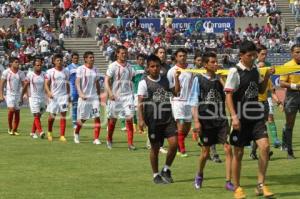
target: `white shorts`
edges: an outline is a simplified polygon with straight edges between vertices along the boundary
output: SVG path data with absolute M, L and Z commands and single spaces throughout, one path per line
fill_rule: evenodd
M 186 122 L 191 122 L 192 120 L 191 106 L 185 101 L 179 101 L 173 100 L 175 101 L 171 101 L 173 115 L 175 120 L 184 120 Z
M 31 113 L 35 114 L 36 113 L 40 113 L 42 114 L 45 110 L 45 99 L 42 99 L 29 97 L 29 104 L 31 112 Z
M 14 108 L 16 110 L 20 110 L 20 104 L 21 106 L 20 100 L 20 96 L 8 96 L 7 94 L 6 99 L 6 103 L 8 108 Z
M 133 96 L 125 96 L 127 97 L 122 97 L 114 101 L 108 100 L 107 103 L 107 109 L 106 107 L 107 113 L 107 117 L 110 118 L 122 118 L 133 117 L 134 113 L 134 101 Z
M 77 114 L 77 118 L 78 120 L 82 119 L 85 120 L 93 118 L 100 117 L 100 106 L 99 99 L 83 100 L 80 97 L 78 100 Z
M 273 115 L 274 113 L 274 107 L 273 102 L 271 97 L 268 97 L 267 99 L 269 106 L 269 115 Z
M 135 109 L 137 112 L 138 102 L 138 95 L 136 93 L 134 96 L 134 103 Z
M 60 113 L 63 112 L 67 112 L 68 110 L 68 96 L 66 95 L 64 96 L 58 97 L 52 98 L 54 99 L 49 99 L 49 102 L 47 108 L 47 112 L 54 114 Z

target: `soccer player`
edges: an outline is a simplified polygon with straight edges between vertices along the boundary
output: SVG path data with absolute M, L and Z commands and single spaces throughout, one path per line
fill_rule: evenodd
M 170 68 L 170 65 L 168 64 L 167 63 L 166 49 L 163 47 L 159 47 L 155 49 L 154 53 L 161 61 L 161 70 L 160 72 L 161 76 L 166 76 Z
M 148 127 L 148 136 L 151 144 L 150 159 L 153 175 L 153 180 L 155 184 L 161 184 L 172 183 L 173 181 L 171 174 L 170 168 L 176 155 L 177 147 L 176 125 L 172 115 L 170 100 L 173 91 L 174 95 L 180 92 L 179 79 L 178 79 L 180 72 L 176 71 L 174 78 L 174 84 L 169 82 L 166 76 L 160 76 L 161 65 L 160 60 L 156 55 L 150 55 L 147 60 L 147 67 L 148 75 L 139 83 L 138 90 L 138 102 L 139 124 L 140 128 L 142 129 L 145 123 Z M 169 145 L 168 151 L 165 164 L 161 172 L 159 174 L 158 161 L 159 150 L 164 138 L 167 138 Z
M 192 117 L 191 114 L 191 107 L 187 101 L 190 94 L 190 90 L 192 85 L 193 77 L 192 73 L 181 73 L 179 77 L 181 90 L 179 96 L 172 97 L 172 110 L 177 124 L 178 138 L 178 144 L 179 150 L 178 154 L 182 157 L 186 157 L 188 156 L 186 152 L 184 140 L 190 130 Z M 175 53 L 176 65 L 171 68 L 168 73 L 167 76 L 171 84 L 175 84 L 175 74 L 178 69 L 183 69 L 190 68 L 186 61 L 187 59 L 187 52 L 184 48 L 179 48 Z
M 200 54 L 196 54 L 194 57 L 194 68 L 195 68 L 199 69 L 203 67 L 203 63 L 202 56 Z
M 74 138 L 74 143 L 80 143 L 79 134 L 81 128 L 83 124 L 87 119 L 94 118 L 94 139 L 93 144 L 99 145 L 101 143 L 99 139 L 101 123 L 100 125 L 100 118 L 99 109 L 101 100 L 100 95 L 99 73 L 98 69 L 94 67 L 94 55 L 92 51 L 88 51 L 84 53 L 84 65 L 77 68 L 76 75 L 76 85 L 79 96 L 78 105 L 78 118 L 75 131 Z
M 33 62 L 33 71 L 29 72 L 28 73 L 26 77 L 25 84 L 22 93 L 22 98 L 27 93 L 29 93 L 29 102 L 31 113 L 33 114 L 34 118 L 31 135 L 34 139 L 38 138 L 38 135 L 43 139 L 45 137 L 45 133 L 43 132 L 40 119 L 46 107 L 45 104 L 45 94 L 44 85 L 45 81 L 46 73 L 42 71 L 42 58 L 35 58 Z M 28 88 L 30 88 L 30 92 L 28 92 Z M 37 134 L 36 135 L 36 131 L 39 133 Z
M 277 96 L 271 80 L 269 80 L 267 86 L 267 88 L 263 94 L 259 94 L 258 97 L 258 101 L 262 102 L 264 106 L 264 109 L 265 119 L 268 125 L 269 129 L 269 133 L 271 137 L 273 142 L 273 146 L 277 148 L 280 146 L 280 142 L 278 139 L 277 134 L 277 130 L 274 119 L 273 108 L 273 99 L 275 100 L 278 106 L 282 106 L 280 101 Z M 259 68 L 262 67 L 271 66 L 271 64 L 265 60 L 267 55 L 267 49 L 264 45 L 259 45 L 257 48 L 257 58 L 256 63 Z M 256 152 L 257 146 L 255 142 L 253 142 L 252 145 L 252 150 L 250 154 L 250 156 L 253 160 L 257 160 L 258 158 Z M 271 150 L 269 154 L 270 158 L 273 154 Z
M 9 68 L 3 71 L 0 83 L 0 102 L 4 101 L 4 97 L 3 92 L 4 86 L 6 83 L 6 98 L 5 98 L 8 109 L 8 124 L 9 128 L 8 130 L 8 134 L 13 135 L 19 135 L 18 128 L 20 120 L 20 116 L 21 92 L 21 88 L 24 87 L 25 81 L 25 76 L 23 72 L 19 70 L 19 59 L 15 57 L 10 57 L 9 60 Z
M 283 128 L 282 147 L 282 148 L 287 150 L 287 158 L 290 159 L 295 159 L 294 153 L 292 145 L 292 138 L 293 130 L 297 114 L 297 113 L 300 109 L 300 78 L 299 74 L 288 74 L 290 75 L 280 76 L 280 86 L 287 89 L 286 96 L 284 104 L 284 108 L 286 120 L 285 127 Z M 300 44 L 296 44 L 291 47 L 291 50 L 292 60 L 291 60 L 283 65 L 285 66 L 293 66 L 300 65 Z
M 127 62 L 127 58 L 128 52 L 125 46 L 119 46 L 116 50 L 116 61 L 109 65 L 106 73 L 105 82 L 105 88 L 108 94 L 107 110 L 108 114 L 108 124 L 107 147 L 108 149 L 112 149 L 113 138 L 113 134 L 116 122 L 118 117 L 122 119 L 125 115 L 127 134 L 128 150 L 132 151 L 137 148 L 133 145 L 133 123 L 132 121 L 134 113 L 134 96 L 132 83 L 133 71 L 131 65 Z
M 194 121 L 194 128 L 199 134 L 202 145 L 202 151 L 199 160 L 199 168 L 195 178 L 194 187 L 199 190 L 202 186 L 204 169 L 206 162 L 209 157 L 210 149 L 211 146 L 217 144 L 223 144 L 226 157 L 226 179 L 225 188 L 228 190 L 233 191 L 233 185 L 231 182 L 231 167 L 232 153 L 230 145 L 227 142 L 227 137 L 229 134 L 229 125 L 226 117 L 224 85 L 223 79 L 214 73 L 218 70 L 217 55 L 213 52 L 208 52 L 203 55 L 203 63 L 206 70 L 206 74 L 195 76 L 191 91 L 191 95 L 189 98 L 189 102 L 192 107 L 192 113 Z
M 66 115 L 68 108 L 68 104 L 70 100 L 69 93 L 70 95 L 70 90 L 68 81 L 69 79 L 69 71 L 63 67 L 63 56 L 60 54 L 55 54 L 52 59 L 54 67 L 48 70 L 46 75 L 45 84 L 45 88 L 49 101 L 46 112 L 49 112 L 48 123 L 48 141 L 52 141 L 53 139 L 52 133 L 54 120 L 55 121 L 56 114 L 60 113 L 61 116 L 60 121 L 60 136 L 59 141 L 66 142 L 65 134 L 66 124 Z
M 271 74 L 274 73 L 274 68 L 268 69 L 263 79 L 261 79 L 258 69 L 253 65 L 257 55 L 256 47 L 254 43 L 250 41 L 243 41 L 240 46 L 240 61 L 237 66 L 230 69 L 225 85 L 224 89 L 226 93 L 226 104 L 231 115 L 233 132 L 232 130 L 230 137 L 230 142 L 234 147 L 232 166 L 232 176 L 234 187 L 234 198 L 238 199 L 247 198 L 243 190 L 240 186 L 241 164 L 244 151 L 244 146 L 250 145 L 250 141 L 254 141 L 257 143 L 260 153 L 258 164 L 258 178 L 256 190 L 256 195 L 262 195 L 265 197 L 270 197 L 274 195 L 265 184 L 265 177 L 269 159 L 269 153 L 270 149 L 267 131 L 264 118 L 264 109 L 262 104 L 258 100 L 258 93 L 264 93 Z
M 79 98 L 75 83 L 76 77 L 76 71 L 79 66 L 79 57 L 78 53 L 72 53 L 71 57 L 72 63 L 67 66 L 67 70 L 68 70 L 70 75 L 69 79 L 70 87 L 71 98 L 72 108 L 72 118 L 73 128 L 75 131 L 76 127 L 77 116 L 78 96 Z

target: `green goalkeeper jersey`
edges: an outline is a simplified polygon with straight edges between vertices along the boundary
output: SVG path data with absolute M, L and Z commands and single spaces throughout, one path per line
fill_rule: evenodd
M 143 77 L 145 73 L 144 66 L 137 65 L 133 65 L 132 67 L 134 72 L 134 76 L 132 80 L 133 81 L 134 89 L 134 93 L 137 94 L 138 86 L 139 83 Z

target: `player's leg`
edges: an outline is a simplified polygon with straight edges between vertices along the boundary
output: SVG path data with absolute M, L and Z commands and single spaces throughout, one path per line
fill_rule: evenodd
M 101 143 L 99 139 L 100 134 L 101 124 L 100 117 L 95 117 L 94 120 L 94 137 L 93 144 L 98 145 L 102 144 Z
M 153 182 L 156 184 L 165 184 L 165 182 L 162 178 L 159 172 L 158 166 L 159 162 L 158 163 L 159 147 L 159 142 L 151 142 L 150 157 L 150 161 L 153 174 Z
M 127 98 L 129 99 L 124 99 L 123 102 L 124 113 L 126 121 L 127 137 L 128 146 L 128 150 L 133 151 L 131 150 L 136 150 L 136 148 L 133 144 L 134 130 L 133 124 L 134 108 L 134 102 L 132 98 Z
M 40 117 L 41 119 L 41 113 L 34 113 L 34 123 L 37 131 L 40 137 L 43 139 L 45 135 L 43 132 L 43 130 L 41 124 Z
M 286 145 L 288 154 L 288 159 L 292 159 L 296 158 L 294 156 L 292 145 L 292 138 L 293 130 L 296 118 L 297 113 L 293 112 L 287 112 L 285 113 L 286 119 L 286 124 L 284 130 L 285 143 L 284 144 Z
M 32 125 L 32 129 L 30 135 L 33 139 L 39 138 L 38 137 L 36 133 L 36 129 L 35 120 L 34 120 Z
M 265 185 L 265 178 L 268 165 L 269 157 L 269 153 L 270 149 L 269 140 L 268 138 L 262 138 L 257 140 L 256 141 L 256 142 L 260 151 L 260 154 L 258 164 L 258 181 L 256 189 L 256 194 L 258 195 L 262 195 L 266 197 L 270 197 L 274 195 L 273 193 L 269 191 L 267 187 Z
M 195 179 L 194 185 L 196 189 L 200 189 L 202 186 L 203 178 L 204 168 L 206 164 L 207 160 L 209 157 L 210 150 L 210 146 L 202 146 L 201 149 L 201 153 L 199 157 L 199 166 Z
M 53 139 L 52 133 L 53 131 L 53 125 L 55 120 L 56 114 L 52 113 L 49 113 L 48 120 L 48 133 L 47 138 L 48 136 L 48 141 L 52 141 Z
M 279 148 L 281 145 L 280 141 L 279 141 L 277 133 L 277 129 L 274 117 L 274 116 L 273 112 L 272 114 L 269 114 L 268 119 L 268 125 L 269 131 L 272 141 L 272 143 L 275 148 Z
M 66 116 L 67 112 L 65 111 L 66 112 L 61 112 L 60 115 L 61 116 L 60 121 L 60 136 L 59 141 L 64 142 L 66 142 L 67 141 L 65 137 L 66 123 Z
M 232 165 L 232 178 L 235 190 L 236 189 L 239 187 L 240 187 L 240 178 L 241 170 L 242 160 L 244 152 L 244 147 L 240 147 L 234 146 L 233 152 Z
M 258 160 L 257 151 L 257 146 L 256 142 L 253 141 L 251 145 L 250 159 L 251 158 L 254 160 Z
M 75 144 L 79 144 L 80 142 L 80 131 L 82 127 L 86 120 L 82 119 L 79 119 L 79 117 L 76 123 L 76 127 L 74 133 L 74 142 Z
M 108 149 L 112 149 L 113 135 L 115 127 L 117 120 L 118 119 L 111 117 L 113 118 L 108 118 L 108 123 L 107 132 L 108 130 L 107 137 L 107 147 Z
M 12 132 L 13 128 L 13 121 L 15 109 L 12 107 L 8 107 L 8 124 L 9 128 L 8 129 L 8 133 L 11 135 L 13 135 L 13 130 Z
M 234 191 L 234 186 L 231 181 L 232 177 L 232 162 L 233 156 L 231 146 L 227 143 L 226 143 L 222 146 L 224 147 L 225 157 L 225 162 L 226 178 L 225 189 L 230 191 Z
M 13 130 L 12 130 L 14 135 L 19 135 L 18 131 L 18 127 L 20 122 L 20 109 L 15 108 L 14 115 Z
M 76 129 L 77 117 L 78 100 L 78 99 L 79 98 L 75 97 L 72 99 L 72 122 L 74 131 Z

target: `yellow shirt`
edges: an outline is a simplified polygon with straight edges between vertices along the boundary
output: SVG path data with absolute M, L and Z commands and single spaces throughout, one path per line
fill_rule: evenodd
M 286 75 L 280 76 L 280 81 L 284 81 L 288 83 L 300 84 L 300 74 L 288 74 L 290 75 Z M 298 65 L 293 58 L 292 60 L 284 64 L 284 66 L 294 66 Z
M 258 101 L 263 102 L 263 101 L 267 101 L 268 95 L 269 92 L 272 91 L 272 87 L 273 87 L 271 80 L 269 78 L 267 85 L 267 87 L 264 93 L 263 94 L 259 94 L 258 97 Z

